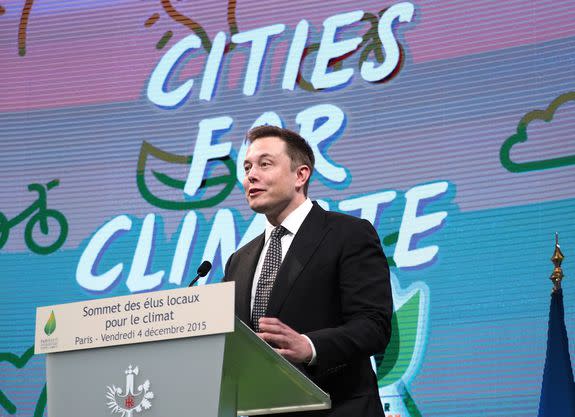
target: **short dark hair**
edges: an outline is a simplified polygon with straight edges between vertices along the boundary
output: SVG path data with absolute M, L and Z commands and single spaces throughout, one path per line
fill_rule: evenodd
M 297 133 L 288 129 L 278 127 L 270 125 L 264 125 L 250 129 L 246 135 L 246 139 L 250 144 L 261 138 L 268 137 L 276 137 L 283 141 L 286 145 L 287 154 L 291 161 L 291 167 L 292 171 L 301 165 L 307 165 L 310 169 L 310 177 L 304 186 L 303 190 L 306 197 L 313 170 L 314 170 L 315 158 L 311 147 L 304 138 Z

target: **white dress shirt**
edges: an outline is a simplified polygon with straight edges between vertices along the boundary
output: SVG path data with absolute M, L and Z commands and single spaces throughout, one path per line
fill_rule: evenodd
M 308 197 L 304 202 L 288 215 L 281 224 L 288 231 L 281 239 L 281 250 L 282 248 L 281 260 L 283 261 L 292 243 L 294 238 L 301 226 L 314 205 Z M 254 275 L 252 287 L 250 307 L 250 313 L 253 309 L 256 292 L 264 261 L 269 245 L 271 233 L 275 227 L 270 222 L 266 220 L 265 239 L 264 246 L 260 255 Z M 304 335 L 312 347 L 312 358 L 309 364 L 315 363 L 316 357 L 316 353 L 314 345 L 308 337 Z

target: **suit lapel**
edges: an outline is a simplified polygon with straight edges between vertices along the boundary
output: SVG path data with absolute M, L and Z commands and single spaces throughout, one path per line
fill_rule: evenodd
M 277 316 L 294 283 L 300 276 L 305 266 L 313 255 L 329 229 L 325 225 L 325 211 L 314 202 L 314 206 L 300 227 L 278 272 L 270 298 L 267 309 L 267 315 L 271 317 Z
M 251 320 L 250 307 L 253 279 L 258 260 L 264 245 L 265 235 L 263 234 L 250 243 L 249 246 L 244 247 L 245 252 L 242 256 L 242 264 L 246 266 L 238 270 L 235 275 L 234 280 L 236 283 L 236 312 L 241 321 L 249 325 Z

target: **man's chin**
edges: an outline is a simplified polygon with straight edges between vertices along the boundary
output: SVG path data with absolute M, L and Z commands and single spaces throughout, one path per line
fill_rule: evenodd
M 250 207 L 253 211 L 257 213 L 264 214 L 266 213 L 267 206 L 264 204 L 252 200 L 248 200 L 248 203 Z

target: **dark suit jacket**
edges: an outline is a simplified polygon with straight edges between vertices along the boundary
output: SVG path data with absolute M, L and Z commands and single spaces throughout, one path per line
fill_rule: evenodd
M 298 417 L 306 416 L 355 417 L 384 417 L 377 389 L 377 382 L 370 363 L 370 356 L 383 351 L 388 343 L 391 331 L 392 301 L 388 267 L 377 233 L 368 221 L 342 214 L 325 211 L 315 203 L 298 231 L 280 267 L 270 298 L 266 316 L 275 317 L 312 340 L 317 353 L 317 364 L 310 366 L 301 364 L 295 365 L 332 397 L 332 410 L 292 414 Z M 250 325 L 250 300 L 254 273 L 264 242 L 263 234 L 241 248 L 230 257 L 226 265 L 224 281 L 236 281 L 236 313 L 240 319 Z

